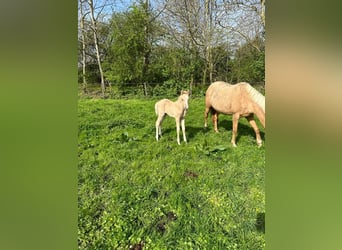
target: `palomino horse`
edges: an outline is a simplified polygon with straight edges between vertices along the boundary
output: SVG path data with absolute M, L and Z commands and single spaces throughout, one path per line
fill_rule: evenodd
M 170 116 L 171 117 L 175 118 L 176 122 L 177 134 L 177 141 L 179 145 L 180 143 L 179 135 L 180 127 L 180 123 L 182 127 L 183 138 L 185 142 L 187 142 L 185 132 L 185 119 L 186 111 L 188 110 L 188 106 L 189 92 L 187 91 L 183 91 L 182 89 L 181 94 L 178 98 L 178 100 L 174 102 L 167 99 L 163 99 L 159 101 L 155 104 L 155 111 L 158 117 L 155 124 L 156 128 L 156 138 L 157 142 L 159 139 L 159 135 L 161 136 L 162 134 L 161 129 L 161 125 L 164 118 L 166 114 Z
M 211 84 L 206 91 L 205 106 L 206 104 L 205 113 L 205 127 L 207 127 L 208 112 L 211 110 L 215 133 L 218 132 L 217 124 L 218 120 L 218 114 L 221 113 L 229 115 L 232 114 L 233 129 L 231 142 L 234 147 L 236 147 L 236 139 L 239 117 L 246 117 L 255 132 L 258 146 L 262 146 L 262 141 L 259 130 L 254 119 L 254 114 L 256 115 L 264 128 L 265 128 L 265 97 L 250 85 L 250 84 L 243 82 L 232 85 L 221 81 L 218 81 Z

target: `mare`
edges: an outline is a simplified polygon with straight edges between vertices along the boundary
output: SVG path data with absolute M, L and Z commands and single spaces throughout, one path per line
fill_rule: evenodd
M 175 118 L 176 123 L 177 135 L 177 142 L 180 146 L 179 131 L 180 133 L 180 124 L 181 124 L 183 136 L 183 140 L 187 143 L 185 132 L 185 116 L 188 109 L 188 105 L 189 93 L 188 91 L 182 90 L 180 95 L 177 100 L 177 101 L 174 102 L 167 99 L 163 99 L 156 102 L 155 106 L 155 110 L 156 114 L 158 117 L 155 124 L 156 128 L 156 138 L 157 142 L 162 134 L 161 129 L 161 125 L 164 118 L 167 115 L 171 117 Z
M 205 104 L 205 122 L 204 126 L 207 127 L 208 112 L 211 111 L 215 132 L 218 132 L 217 124 L 219 112 L 228 115 L 232 115 L 233 130 L 231 142 L 234 147 L 236 147 L 236 139 L 239 117 L 246 117 L 256 134 L 256 141 L 258 146 L 262 146 L 262 141 L 259 130 L 254 119 L 254 114 L 256 115 L 264 128 L 265 128 L 265 97 L 248 83 L 244 82 L 234 84 L 230 84 L 222 81 L 218 81 L 211 84 L 206 91 Z

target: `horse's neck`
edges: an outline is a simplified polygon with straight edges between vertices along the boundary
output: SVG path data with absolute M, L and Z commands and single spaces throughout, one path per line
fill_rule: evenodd
M 184 110 L 184 105 L 182 99 L 180 97 L 176 100 L 178 101 L 175 101 L 175 104 L 178 106 L 183 108 Z
M 247 90 L 248 93 L 251 101 L 254 103 L 254 112 L 262 124 L 262 125 L 265 129 L 265 97 L 259 92 L 248 84 L 246 85 L 244 85 Z
M 254 108 L 255 106 L 254 110 L 255 108 L 254 112 L 255 114 L 258 118 L 264 128 L 265 128 L 265 114 L 264 110 L 261 106 L 256 103 L 255 102 Z

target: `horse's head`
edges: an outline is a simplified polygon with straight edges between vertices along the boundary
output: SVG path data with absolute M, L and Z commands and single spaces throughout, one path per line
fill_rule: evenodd
M 189 91 L 185 90 L 183 90 L 182 89 L 181 94 L 180 98 L 181 96 L 181 101 L 183 102 L 185 110 L 188 110 L 188 103 L 189 95 Z

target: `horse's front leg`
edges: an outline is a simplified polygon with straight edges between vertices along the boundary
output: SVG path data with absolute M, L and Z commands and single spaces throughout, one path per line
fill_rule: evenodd
M 180 140 L 179 136 L 180 130 L 180 118 L 175 118 L 176 122 L 177 137 L 177 142 L 180 146 Z
M 256 123 L 254 119 L 254 115 L 252 113 L 251 115 L 246 117 L 246 118 L 249 122 L 251 126 L 255 132 L 256 136 L 256 141 L 259 148 L 262 144 L 262 140 L 260 134 L 259 128 L 258 128 Z
M 159 134 L 161 137 L 161 124 L 163 120 L 163 117 L 165 116 L 158 116 L 157 120 L 155 124 L 156 130 L 156 139 L 158 142 L 159 138 Z
M 213 111 L 212 115 L 212 119 L 214 127 L 214 131 L 218 133 L 219 132 L 218 129 L 218 113 L 217 111 Z
M 187 142 L 185 131 L 185 121 L 184 116 L 181 120 L 182 131 L 183 135 L 183 139 L 186 144 Z
M 232 119 L 233 126 L 232 131 L 232 137 L 231 142 L 233 146 L 234 147 L 238 146 L 236 144 L 236 139 L 238 127 L 238 123 L 240 116 L 238 113 L 234 113 L 236 114 L 233 114 Z
M 204 117 L 204 126 L 206 129 L 208 125 L 207 124 L 208 115 L 210 108 L 208 107 L 205 108 Z

